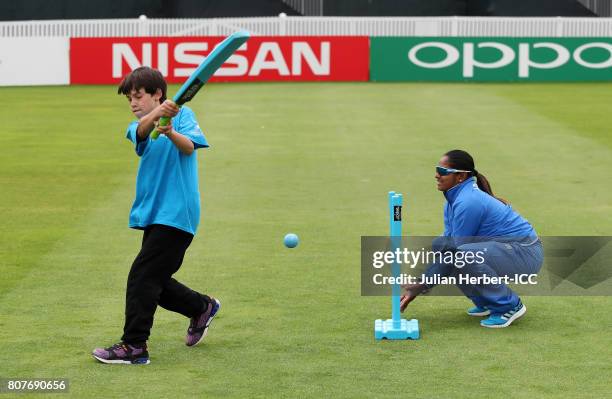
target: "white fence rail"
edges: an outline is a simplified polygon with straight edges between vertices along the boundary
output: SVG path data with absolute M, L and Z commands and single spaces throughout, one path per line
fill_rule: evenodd
M 525 18 L 457 17 L 263 17 L 257 18 L 179 19 L 132 19 L 110 20 L 72 20 L 0 22 L 0 37 L 96 37 L 147 36 L 224 36 L 240 29 L 246 29 L 256 36 L 273 36 L 298 35 L 311 36 L 324 35 L 339 36 L 354 35 L 377 36 L 467 36 L 544 37 L 548 36 L 579 37 L 612 37 L 612 18 Z

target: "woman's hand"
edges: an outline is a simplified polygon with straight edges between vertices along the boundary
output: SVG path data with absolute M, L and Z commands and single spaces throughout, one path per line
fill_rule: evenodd
M 424 284 L 408 284 L 401 287 L 406 291 L 405 295 L 401 296 L 400 303 L 400 311 L 403 312 L 407 308 L 408 304 L 414 300 L 417 296 L 428 291 L 428 287 Z

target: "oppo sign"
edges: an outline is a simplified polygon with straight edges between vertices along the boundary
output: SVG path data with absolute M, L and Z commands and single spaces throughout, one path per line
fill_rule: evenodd
M 378 81 L 463 81 L 467 80 L 482 81 L 612 81 L 612 38 L 606 37 L 594 38 L 578 37 L 398 37 L 372 37 L 371 42 L 371 80 Z
M 439 69 L 446 68 L 455 64 L 461 59 L 462 65 L 463 77 L 472 79 L 476 68 L 489 69 L 497 69 L 510 65 L 518 56 L 518 77 L 528 79 L 531 69 L 554 69 L 565 65 L 571 58 L 580 66 L 590 69 L 603 69 L 612 67 L 612 44 L 601 42 L 594 42 L 581 45 L 571 52 L 561 44 L 549 42 L 529 43 L 518 43 L 518 53 L 511 47 L 505 44 L 496 42 L 487 42 L 475 43 L 465 42 L 461 50 L 451 44 L 442 42 L 425 42 L 412 47 L 408 52 L 408 60 L 419 67 L 430 69 Z M 441 61 L 431 62 L 425 61 L 419 58 L 419 52 L 428 48 L 436 48 L 444 51 L 444 57 Z M 585 61 L 584 52 L 590 49 L 601 49 L 606 51 L 608 56 L 606 60 L 598 62 Z M 476 54 L 478 49 L 492 48 L 500 52 L 497 60 L 487 62 L 479 61 Z M 532 59 L 532 52 L 538 49 L 548 49 L 553 51 L 555 55 L 551 61 L 545 62 L 538 62 Z

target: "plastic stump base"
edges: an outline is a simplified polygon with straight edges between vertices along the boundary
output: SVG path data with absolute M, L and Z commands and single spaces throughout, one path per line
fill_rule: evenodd
M 404 319 L 400 319 L 399 324 L 394 326 L 394 320 L 390 319 L 384 320 L 379 319 L 375 321 L 375 339 L 380 340 L 385 339 L 394 340 L 419 339 L 419 329 L 418 320 L 414 319 L 408 320 Z

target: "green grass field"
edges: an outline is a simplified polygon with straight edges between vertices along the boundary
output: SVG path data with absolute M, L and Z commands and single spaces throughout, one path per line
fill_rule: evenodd
M 205 343 L 191 350 L 182 343 L 188 320 L 159 309 L 150 341 L 151 365 L 143 367 L 109 366 L 96 363 L 89 353 L 96 346 L 113 344 L 122 334 L 126 274 L 139 248 L 141 233 L 127 228 L 138 160 L 123 131 L 132 118 L 125 99 L 115 94 L 115 87 L 1 88 L 0 104 L 5 116 L 0 142 L 0 268 L 0 377 L 49 377 L 70 379 L 70 397 L 223 397 L 246 398 L 293 397 L 438 397 L 479 398 L 604 397 L 610 395 L 612 367 L 612 297 L 527 297 L 527 317 L 503 331 L 483 329 L 464 313 L 469 301 L 460 297 L 423 297 L 412 303 L 408 315 L 420 320 L 422 340 L 406 342 L 376 342 L 373 338 L 373 319 L 389 317 L 389 297 L 360 297 L 360 236 L 387 234 L 387 191 L 392 189 L 405 194 L 404 234 L 433 235 L 441 233 L 443 197 L 435 188 L 433 167 L 444 152 L 457 147 L 469 150 L 497 193 L 508 200 L 544 235 L 612 235 L 612 135 L 610 128 L 611 84 L 326 84 L 213 84 L 192 103 L 212 148 L 198 153 L 203 208 L 201 225 L 177 278 L 191 287 L 219 297 L 224 305 Z M 298 249 L 284 249 L 281 238 L 290 231 L 302 238 Z

